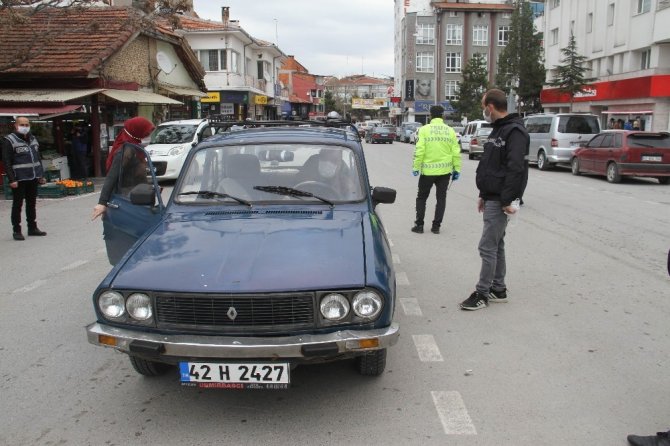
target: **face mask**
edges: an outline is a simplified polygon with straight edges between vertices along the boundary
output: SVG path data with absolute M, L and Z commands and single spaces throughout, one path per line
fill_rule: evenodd
M 30 131 L 30 126 L 19 126 L 17 132 L 23 135 L 24 135 L 28 134 Z
M 331 178 L 335 176 L 337 168 L 337 164 L 327 161 L 319 161 L 318 168 L 319 174 L 325 178 Z
M 489 111 L 488 113 L 488 108 L 485 108 L 483 111 L 483 118 L 487 123 L 491 123 L 493 120 L 491 115 Z

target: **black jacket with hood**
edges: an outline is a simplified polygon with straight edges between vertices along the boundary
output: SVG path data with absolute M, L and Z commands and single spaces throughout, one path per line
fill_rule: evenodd
M 476 171 L 476 183 L 480 192 L 479 196 L 485 200 L 500 201 L 502 206 L 508 206 L 517 198 L 521 198 L 527 182 L 528 170 L 529 136 L 523 124 L 522 118 L 515 112 L 493 122 L 493 129 L 484 145 L 484 151 Z

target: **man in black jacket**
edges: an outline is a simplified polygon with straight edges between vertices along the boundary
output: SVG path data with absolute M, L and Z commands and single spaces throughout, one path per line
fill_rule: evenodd
M 46 232 L 39 230 L 36 223 L 36 201 L 38 189 L 38 184 L 44 184 L 45 180 L 39 152 L 39 145 L 36 139 L 30 132 L 30 123 L 28 117 L 16 117 L 15 131 L 2 138 L 2 158 L 5 165 L 8 181 L 13 194 L 13 200 L 11 216 L 11 221 L 13 228 L 13 238 L 20 241 L 25 240 L 21 230 L 21 213 L 23 201 L 26 201 L 26 220 L 28 227 L 28 236 L 45 236 Z
M 529 136 L 518 114 L 507 114 L 507 98 L 503 90 L 491 89 L 484 94 L 482 101 L 484 119 L 493 124 L 493 130 L 484 145 L 484 151 L 476 171 L 476 183 L 479 190 L 478 207 L 479 212 L 483 212 L 484 225 L 482 235 L 478 246 L 482 263 L 479 280 L 473 293 L 460 305 L 463 310 L 477 310 L 488 306 L 489 301 L 496 302 L 507 302 L 507 291 L 505 281 L 506 270 L 504 237 L 509 215 L 514 214 L 518 209 L 518 201 L 522 196 L 527 181 L 528 169 L 526 160 L 529 152 Z

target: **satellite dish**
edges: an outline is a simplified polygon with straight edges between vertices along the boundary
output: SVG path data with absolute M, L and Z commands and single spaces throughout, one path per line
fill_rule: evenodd
M 169 74 L 173 71 L 176 66 L 171 59 L 169 55 L 159 50 L 156 55 L 157 63 L 159 67 L 164 73 Z

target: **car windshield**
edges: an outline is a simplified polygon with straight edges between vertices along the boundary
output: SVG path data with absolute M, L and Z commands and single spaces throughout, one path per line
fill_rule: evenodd
M 663 148 L 670 149 L 670 134 L 630 134 L 628 137 L 628 146 L 634 148 Z
M 559 118 L 558 129 L 558 133 L 587 134 L 596 134 L 600 132 L 600 129 L 597 117 L 593 116 L 562 116 Z
M 169 125 L 159 125 L 151 135 L 150 144 L 170 144 L 191 142 L 193 139 L 198 125 L 186 124 L 171 124 Z
M 214 203 L 239 204 L 241 200 L 251 202 L 307 203 L 342 202 L 360 201 L 365 198 L 360 164 L 352 149 L 340 146 L 305 144 L 261 144 L 257 145 L 240 145 L 200 148 L 185 167 L 175 193 L 175 201 L 181 203 L 210 205 Z

